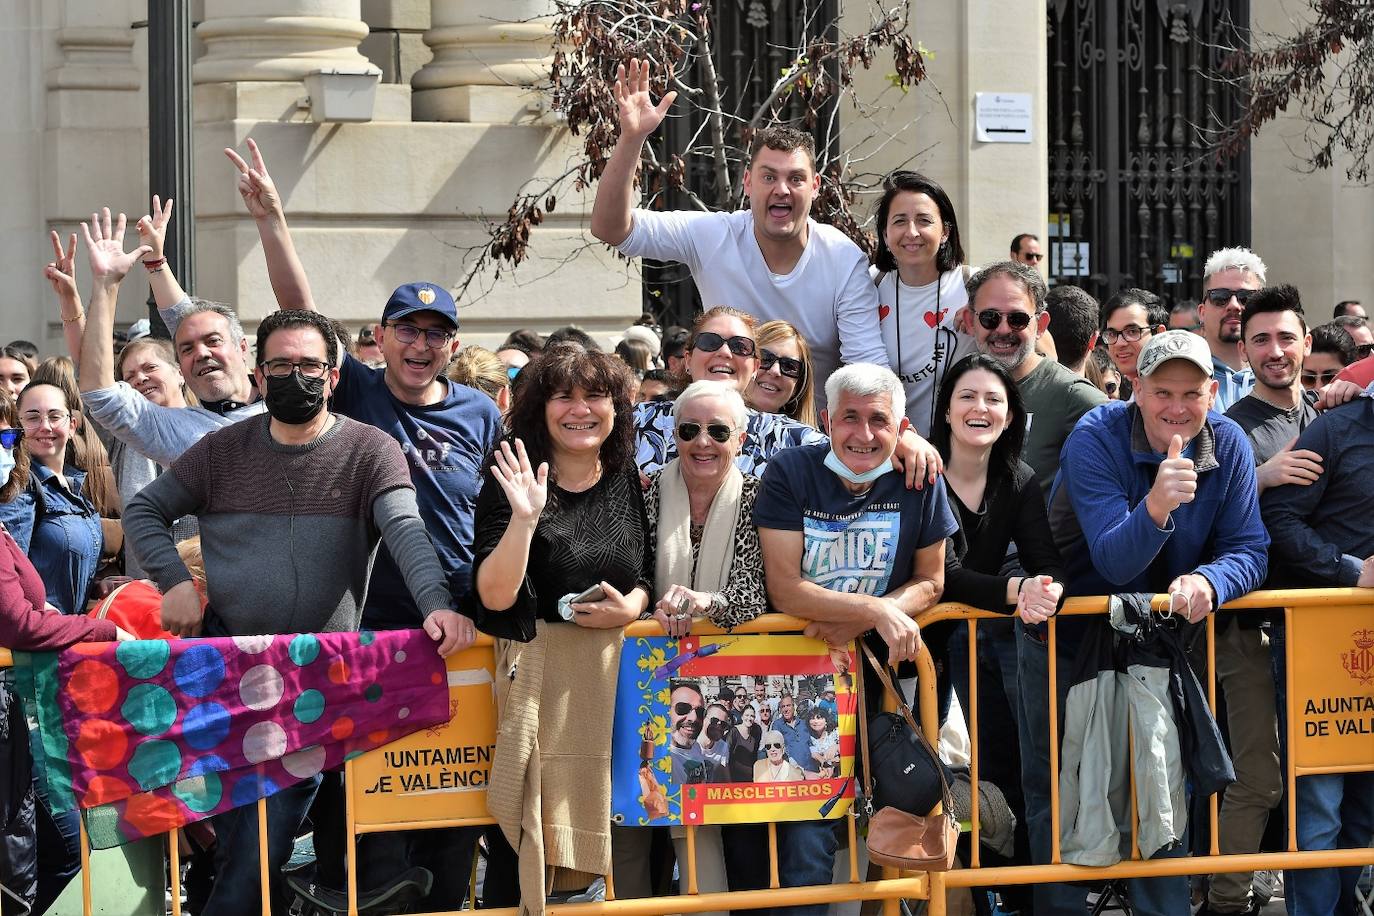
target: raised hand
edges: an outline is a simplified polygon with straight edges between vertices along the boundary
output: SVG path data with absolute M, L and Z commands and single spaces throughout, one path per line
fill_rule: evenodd
M 661 123 L 677 96 L 676 90 L 667 92 L 656 106 L 653 102 L 649 90 L 651 66 L 649 61 L 631 59 L 628 71 L 624 64 L 619 65 L 614 90 L 622 135 L 643 139 L 652 133 Z
M 152 213 L 141 217 L 135 225 L 141 242 L 149 247 L 151 257 L 147 260 L 156 260 L 164 257 L 165 236 L 172 214 L 174 201 L 169 197 L 164 205 L 158 195 L 152 197 Z
M 232 148 L 225 148 L 224 152 L 239 171 L 238 189 L 251 215 L 257 220 L 280 215 L 282 210 L 280 197 L 268 172 L 258 146 L 252 138 L 246 140 L 252 160 L 252 167 Z
M 130 252 L 123 251 L 123 241 L 126 225 L 126 216 L 121 212 L 112 226 L 110 209 L 106 207 L 99 213 L 93 213 L 89 226 L 85 221 L 81 224 L 88 250 L 88 254 L 93 280 L 98 283 L 118 283 L 125 277 L 133 265 L 153 250 L 147 245 L 142 245 Z
M 1322 456 L 1308 449 L 1298 450 L 1293 449 L 1298 437 L 1295 437 L 1282 449 L 1256 469 L 1257 482 L 1260 493 L 1270 488 L 1288 484 L 1307 486 L 1316 481 L 1322 472 Z
M 532 470 L 523 441 L 516 437 L 513 451 L 509 442 L 503 441 L 494 456 L 493 474 L 505 493 L 511 507 L 513 520 L 531 523 L 537 520 L 547 501 L 548 462 L 541 463 L 536 472 Z
M 60 237 L 56 231 L 50 231 L 50 238 L 56 259 L 46 265 L 44 273 L 59 299 L 78 299 L 79 295 L 75 280 L 74 261 L 77 245 L 76 232 L 69 235 L 69 249 L 64 251 Z
M 1194 499 L 1197 487 L 1197 474 L 1193 460 L 1182 457 L 1183 438 L 1177 434 L 1172 437 L 1165 460 L 1160 463 L 1153 486 L 1146 498 L 1147 508 L 1156 524 L 1162 528 L 1167 524 L 1168 516 L 1181 505 Z

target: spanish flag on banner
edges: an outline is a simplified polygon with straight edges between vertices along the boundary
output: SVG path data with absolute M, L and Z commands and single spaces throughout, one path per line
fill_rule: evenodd
M 852 649 L 832 652 L 823 642 L 798 635 L 721 635 L 682 638 L 646 637 L 626 641 L 619 671 L 613 749 L 613 817 L 623 826 L 708 825 L 838 818 L 847 814 L 854 797 L 855 720 L 856 698 Z

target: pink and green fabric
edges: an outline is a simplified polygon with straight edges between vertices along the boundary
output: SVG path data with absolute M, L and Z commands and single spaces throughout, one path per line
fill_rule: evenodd
M 422 629 L 375 632 L 310 634 L 81 644 L 58 653 L 15 653 L 16 686 L 35 703 L 51 803 L 58 810 L 82 809 L 93 848 L 109 848 L 245 805 L 405 735 L 449 720 L 448 689 L 443 661 Z

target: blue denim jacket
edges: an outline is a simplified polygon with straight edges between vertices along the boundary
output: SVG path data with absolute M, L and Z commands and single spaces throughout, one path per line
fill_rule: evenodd
M 44 582 L 47 601 L 64 613 L 73 614 L 84 612 L 88 593 L 98 566 L 103 540 L 100 517 L 93 504 L 82 492 L 86 474 L 74 468 L 64 468 L 67 487 L 54 472 L 35 461 L 32 468 L 29 491 L 34 498 L 34 526 L 28 556 Z

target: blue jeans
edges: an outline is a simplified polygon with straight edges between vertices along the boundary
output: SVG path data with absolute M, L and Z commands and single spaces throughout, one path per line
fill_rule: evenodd
M 1374 773 L 1312 775 L 1298 777 L 1296 806 L 1298 846 L 1300 850 L 1326 850 L 1367 847 L 1374 836 Z M 1354 890 L 1362 867 L 1291 869 L 1285 874 L 1285 895 L 1289 916 L 1326 916 L 1356 912 Z
M 33 914 L 43 914 L 61 894 L 69 882 L 80 873 L 80 814 L 76 811 L 54 812 L 49 802 L 44 768 L 35 763 L 32 770 L 31 782 L 34 792 L 37 859 L 37 875 L 36 894 L 32 908 Z M 29 732 L 30 751 L 36 758 L 40 750 L 38 732 Z M 7 901 L 3 907 L 7 912 L 11 901 Z
M 1016 620 L 1019 686 L 1020 690 L 1019 730 L 1022 760 L 1022 781 L 1032 856 L 1037 865 L 1051 862 L 1052 832 L 1050 796 L 1050 746 L 1048 670 L 1048 644 L 1039 640 L 1036 633 Z M 1191 900 L 1188 877 L 1176 877 L 1127 880 L 1127 891 L 1134 916 L 1175 916 L 1191 912 Z M 1086 887 L 1054 883 L 1034 886 L 1034 912 L 1039 916 L 1082 916 L 1086 908 Z M 1076 640 L 1064 638 L 1066 628 L 1061 622 L 1057 647 L 1057 720 L 1062 731 L 1065 701 Z M 1160 850 L 1152 859 L 1184 857 L 1189 849 L 1185 830 L 1185 840 L 1173 849 Z
M 262 896 L 260 881 L 257 807 L 256 803 L 235 808 L 212 818 L 217 840 L 214 853 L 215 883 L 207 903 L 199 916 L 241 916 L 260 911 Z M 280 871 L 290 858 L 295 838 L 320 784 L 320 775 L 316 775 L 267 797 L 268 861 L 272 912 L 285 913 L 288 902 Z
M 832 884 L 834 859 L 838 848 L 834 821 L 803 821 L 777 824 L 779 884 L 783 887 L 800 887 Z M 723 827 L 723 841 L 729 887 L 733 891 L 767 888 L 769 875 L 768 848 L 766 826 Z M 828 903 L 802 906 L 766 908 L 748 911 L 763 916 L 827 916 Z

